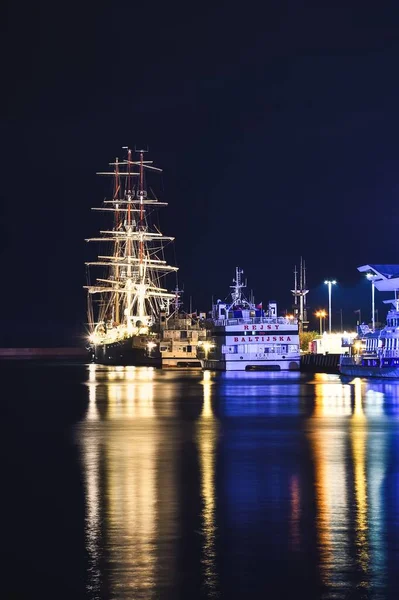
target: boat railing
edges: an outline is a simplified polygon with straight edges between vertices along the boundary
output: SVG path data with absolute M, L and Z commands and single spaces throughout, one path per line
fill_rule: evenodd
M 276 324 L 293 325 L 297 325 L 297 321 L 295 319 L 291 319 L 284 317 L 253 317 L 251 318 L 245 318 L 223 319 L 216 319 L 213 323 L 217 326 L 235 325 L 248 324 Z
M 386 358 L 399 357 L 399 350 L 391 350 L 387 349 L 389 350 L 384 350 L 381 352 L 381 356 L 384 358 Z
M 205 329 L 205 327 L 198 324 L 190 325 L 192 324 L 182 323 L 168 323 L 166 327 L 164 328 L 166 331 L 171 330 L 175 331 L 176 330 L 197 331 L 201 331 Z
M 355 355 L 349 356 L 346 354 L 340 356 L 340 365 L 349 365 L 347 366 L 354 365 L 360 365 L 361 363 L 361 356 L 359 355 Z

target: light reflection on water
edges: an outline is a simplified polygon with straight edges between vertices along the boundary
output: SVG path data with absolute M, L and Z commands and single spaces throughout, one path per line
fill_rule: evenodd
M 89 373 L 89 404 L 85 423 L 80 429 L 84 470 L 86 477 L 86 496 L 87 500 L 86 537 L 90 563 L 89 591 L 92 597 L 98 597 L 109 587 L 109 598 L 127 597 L 148 598 L 154 594 L 157 563 L 155 548 L 157 539 L 170 540 L 176 535 L 175 499 L 176 485 L 174 481 L 176 468 L 173 444 L 163 438 L 163 434 L 158 425 L 153 403 L 154 383 L 154 371 L 150 369 L 118 368 L 94 368 L 92 364 Z M 168 563 L 168 579 L 173 582 L 173 552 L 170 552 Z M 166 393 L 163 400 L 168 401 Z
M 337 594 L 347 594 L 349 589 L 355 588 L 362 597 L 385 597 L 383 589 L 387 574 L 383 553 L 383 519 L 381 498 L 385 456 L 385 434 L 383 429 L 375 431 L 369 429 L 374 423 L 367 418 L 383 416 L 384 393 L 376 383 L 371 384 L 374 389 L 368 389 L 370 384 L 357 378 L 343 384 L 333 376 L 324 375 L 315 379 L 324 383 L 315 383 L 315 408 L 312 418 L 325 419 L 322 429 L 314 428 L 311 422 L 308 435 L 312 445 L 315 463 L 315 483 L 317 510 L 317 528 L 319 540 L 321 577 L 327 591 L 326 597 L 341 597 Z
M 219 427 L 212 410 L 212 374 L 208 371 L 204 371 L 202 380 L 203 392 L 203 407 L 197 425 L 197 441 L 199 454 L 201 478 L 201 495 L 203 507 L 201 515 L 202 519 L 202 531 L 203 537 L 202 560 L 204 567 L 204 586 L 210 597 L 217 597 L 219 590 L 218 575 L 216 567 L 216 501 L 215 472 L 216 450 Z
M 386 584 L 389 579 L 386 541 L 387 523 L 399 515 L 387 512 L 386 490 L 387 462 L 398 434 L 399 384 L 356 380 L 341 380 L 338 376 L 317 374 L 310 379 L 300 374 L 264 373 L 174 373 L 135 368 L 102 368 L 90 366 L 87 379 L 88 409 L 77 430 L 86 488 L 86 539 L 89 561 L 89 597 L 130 598 L 151 598 L 187 595 L 192 577 L 192 597 L 239 597 L 254 585 L 265 591 L 272 591 L 260 578 L 269 573 L 269 585 L 275 585 L 281 568 L 281 597 L 290 597 L 301 584 L 310 598 L 343 598 L 352 592 L 368 598 L 393 598 Z M 297 560 L 313 575 L 304 579 L 294 569 Z M 191 500 L 198 508 L 186 522 L 186 503 Z M 291 584 L 286 577 L 287 569 L 293 572 Z M 190 547 L 184 547 L 189 527 Z M 181 475 L 191 471 L 190 481 Z

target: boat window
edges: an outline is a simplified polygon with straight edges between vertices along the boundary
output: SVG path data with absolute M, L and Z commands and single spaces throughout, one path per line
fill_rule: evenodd
M 223 344 L 222 349 L 222 353 L 225 354 L 231 354 L 236 353 L 237 346 L 224 346 Z M 242 348 L 244 347 L 242 346 L 241 346 Z M 243 352 L 243 350 L 240 351 Z

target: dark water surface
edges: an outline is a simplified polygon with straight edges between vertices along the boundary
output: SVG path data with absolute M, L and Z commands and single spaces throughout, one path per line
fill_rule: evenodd
M 136 599 L 268 598 L 296 599 L 399 598 L 399 382 L 344 380 L 332 375 L 224 374 L 170 372 L 139 368 L 111 368 L 69 364 L 46 364 L 17 362 L 1 363 L 1 505 L 1 598 Z

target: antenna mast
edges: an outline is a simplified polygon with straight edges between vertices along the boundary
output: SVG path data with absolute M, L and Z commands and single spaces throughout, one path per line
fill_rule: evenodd
M 294 289 L 290 291 L 294 297 L 294 311 L 298 319 L 299 323 L 299 331 L 301 332 L 307 329 L 308 323 L 307 319 L 306 300 L 306 295 L 310 291 L 306 289 L 306 271 L 305 262 L 301 256 L 300 261 L 299 282 L 299 286 L 298 288 L 297 270 L 296 265 L 294 271 Z M 299 312 L 298 309 L 298 299 L 299 301 Z
M 231 294 L 232 298 L 232 305 L 241 304 L 247 304 L 246 298 L 243 298 L 242 289 L 246 287 L 246 282 L 245 285 L 242 281 L 243 270 L 236 266 L 236 274 L 235 279 L 232 280 L 235 285 L 229 287 L 233 290 Z

